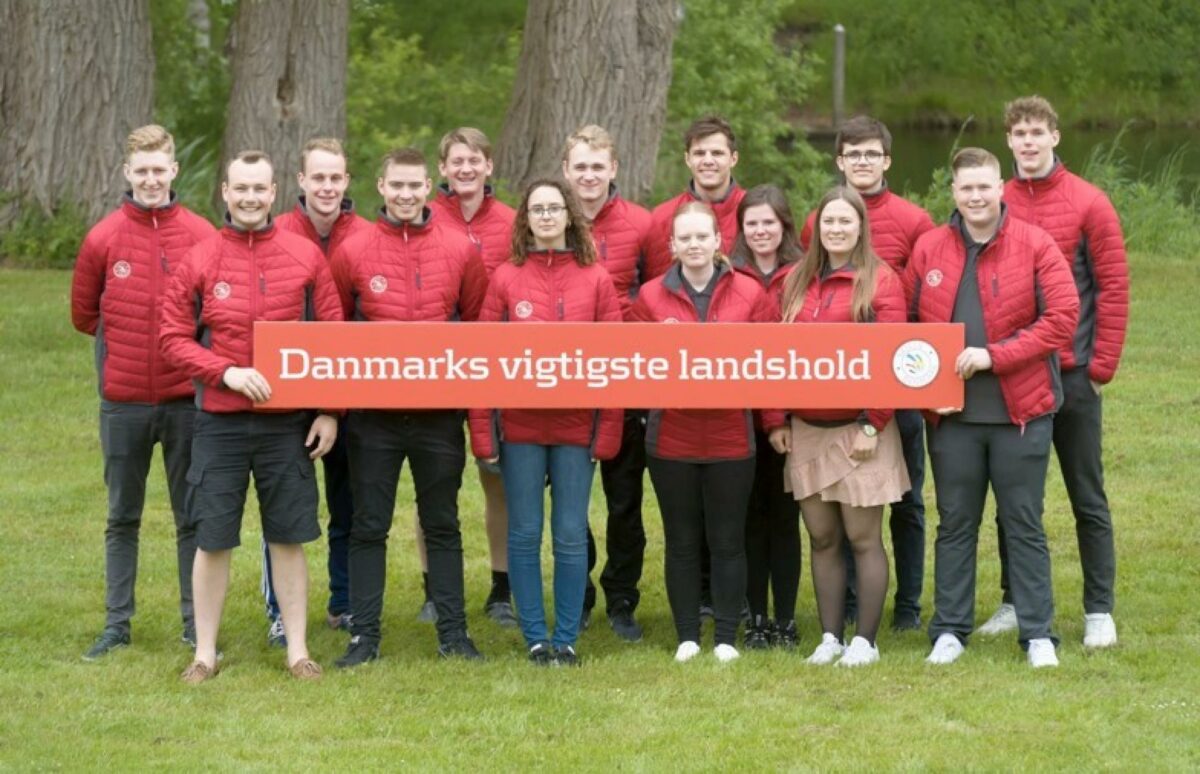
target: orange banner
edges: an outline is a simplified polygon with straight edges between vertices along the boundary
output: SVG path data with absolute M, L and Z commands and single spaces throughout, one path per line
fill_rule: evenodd
M 254 366 L 268 379 L 273 393 L 268 408 L 858 408 L 959 408 L 963 402 L 963 383 L 954 373 L 954 362 L 964 343 L 961 324 L 886 324 L 436 323 L 257 323 L 254 331 Z

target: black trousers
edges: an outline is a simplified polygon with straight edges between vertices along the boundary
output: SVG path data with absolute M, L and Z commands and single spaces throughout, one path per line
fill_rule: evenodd
M 378 640 L 385 584 L 387 538 L 393 519 L 397 485 L 403 463 L 407 458 L 412 470 L 418 515 L 425 537 L 429 566 L 429 592 L 438 612 L 437 632 L 440 642 L 448 642 L 465 634 L 462 545 L 457 500 L 466 459 L 462 414 L 458 412 L 354 411 L 348 419 L 347 446 L 355 510 L 351 527 L 349 557 L 352 634 Z
M 646 541 L 642 512 L 646 463 L 645 444 L 645 410 L 625 410 L 621 448 L 614 459 L 601 463 L 601 480 L 607 503 L 606 539 L 607 559 L 600 577 L 606 600 L 606 610 L 610 613 L 619 606 L 628 605 L 631 610 L 636 608 L 640 600 L 638 585 L 642 574 Z M 585 596 L 585 609 L 590 610 L 595 606 L 595 588 L 589 577 L 597 562 L 597 552 L 594 538 L 589 525 L 588 534 L 588 584 Z
M 787 456 L 778 454 L 770 445 L 766 434 L 759 431 L 756 435 L 757 456 L 754 482 L 749 501 L 746 524 L 747 594 L 751 615 L 768 617 L 768 591 L 773 591 L 775 618 L 782 622 L 793 621 L 802 564 L 799 512 L 799 503 L 790 492 L 784 492 L 784 467 Z
M 1063 372 L 1064 404 L 1054 418 L 1053 442 L 1075 519 L 1078 546 L 1083 575 L 1083 601 L 1085 614 L 1113 612 L 1116 568 L 1113 522 L 1104 486 L 1102 451 L 1102 400 L 1091 385 L 1086 366 Z M 1003 527 L 998 530 L 1004 601 L 1012 604 Z
M 1053 427 L 1050 415 L 1030 421 L 1024 428 L 1009 424 L 968 424 L 949 416 L 929 430 L 929 444 L 939 517 L 935 547 L 935 612 L 928 631 L 933 642 L 943 633 L 952 633 L 964 644 L 974 628 L 977 546 L 979 529 L 989 484 L 996 499 L 998 517 L 1005 528 L 1005 542 L 1011 562 L 1012 588 L 1022 646 L 1032 639 L 1049 638 L 1058 642 L 1052 631 L 1054 608 L 1050 557 L 1043 525 L 1044 487 Z
M 706 537 L 711 554 L 711 583 L 716 625 L 715 644 L 734 644 L 746 587 L 745 524 L 747 505 L 754 480 L 755 462 L 753 457 L 745 460 L 697 463 L 661 459 L 650 456 L 648 465 L 662 516 L 664 529 L 666 586 L 679 641 L 700 641 L 700 619 L 702 543 Z

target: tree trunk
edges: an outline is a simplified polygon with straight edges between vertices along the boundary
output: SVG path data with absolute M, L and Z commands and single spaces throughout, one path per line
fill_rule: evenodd
M 569 134 L 586 123 L 600 124 L 614 137 L 621 164 L 618 181 L 625 196 L 643 200 L 651 190 L 660 137 L 665 122 L 671 73 L 671 55 L 676 23 L 676 0 L 530 0 L 514 90 L 497 153 L 498 176 L 519 189 L 536 177 L 560 172 L 562 147 Z
M 220 178 L 229 160 L 242 150 L 255 149 L 267 152 L 273 160 L 278 191 L 275 212 L 292 208 L 298 189 L 294 174 L 298 171 L 301 146 L 314 136 L 344 137 L 349 0 L 240 0 L 230 34 L 231 93 L 223 143 Z M 223 206 L 218 190 L 214 199 L 219 209 Z
M 125 184 L 121 171 L 127 133 L 152 119 L 154 65 L 148 0 L 63 0 L 56 2 L 26 2 L 22 0 L 0 0 L 0 167 L 0 182 L 6 197 L 21 206 L 37 206 L 49 216 L 65 205 L 75 205 L 93 222 L 117 203 Z M 8 217 L 15 215 L 15 207 L 9 207 Z

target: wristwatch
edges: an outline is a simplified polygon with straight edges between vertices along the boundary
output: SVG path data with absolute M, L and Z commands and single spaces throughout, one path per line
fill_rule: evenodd
M 877 429 L 870 423 L 861 423 L 860 426 L 862 432 L 868 437 L 876 437 L 878 433 Z

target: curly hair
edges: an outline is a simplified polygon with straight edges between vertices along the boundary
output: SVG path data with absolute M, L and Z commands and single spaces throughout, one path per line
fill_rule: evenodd
M 565 236 L 567 248 L 573 251 L 577 263 L 581 266 L 588 266 L 596 262 L 596 253 L 589 226 L 576 197 L 564 181 L 548 178 L 540 178 L 531 182 L 526 188 L 516 212 L 512 233 L 510 262 L 518 266 L 522 265 L 527 258 L 531 247 L 532 236 L 529 213 L 529 199 L 536 190 L 546 187 L 554 188 L 561 194 L 566 207 L 568 219 Z

